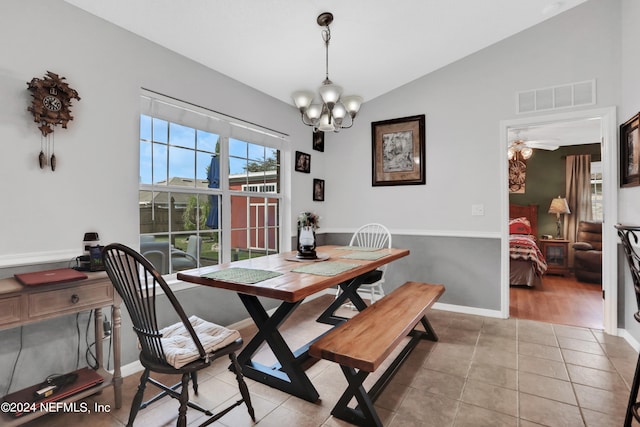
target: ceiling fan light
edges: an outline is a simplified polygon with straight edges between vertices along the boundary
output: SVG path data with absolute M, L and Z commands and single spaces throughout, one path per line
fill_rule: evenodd
M 521 150 L 522 157 L 526 160 L 530 158 L 531 157 L 533 153 L 533 149 L 525 146 Z
M 514 158 L 515 154 L 515 149 L 513 147 L 509 147 L 508 150 L 508 160 L 512 160 Z

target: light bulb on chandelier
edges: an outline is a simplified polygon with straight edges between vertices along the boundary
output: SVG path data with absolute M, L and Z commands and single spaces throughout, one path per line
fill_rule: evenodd
M 325 44 L 326 62 L 326 72 L 325 79 L 318 90 L 320 102 L 312 103 L 317 96 L 312 91 L 297 91 L 292 94 L 293 101 L 300 111 L 303 123 L 313 127 L 314 131 L 330 131 L 337 132 L 341 129 L 351 127 L 363 101 L 363 97 L 356 95 L 342 96 L 343 88 L 335 84 L 329 79 L 328 64 L 328 51 L 331 35 L 329 26 L 333 21 L 333 15 L 328 12 L 318 15 L 317 24 L 326 28 L 321 32 Z M 344 121 L 348 115 L 349 119 Z

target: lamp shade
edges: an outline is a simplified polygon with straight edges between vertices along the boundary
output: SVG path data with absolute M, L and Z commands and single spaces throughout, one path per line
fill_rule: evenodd
M 566 198 L 558 197 L 553 199 L 550 206 L 548 213 L 553 214 L 571 214 Z
M 313 100 L 314 96 L 314 93 L 309 91 L 297 91 L 292 94 L 292 97 L 297 108 L 304 110 L 307 109 Z
M 324 102 L 332 107 L 337 102 L 340 97 L 342 93 L 342 87 L 334 84 L 330 84 L 324 83 L 318 90 L 321 97 Z
M 342 97 L 342 102 L 345 108 L 349 114 L 353 117 L 357 114 L 363 101 L 363 98 L 357 95 L 350 95 Z

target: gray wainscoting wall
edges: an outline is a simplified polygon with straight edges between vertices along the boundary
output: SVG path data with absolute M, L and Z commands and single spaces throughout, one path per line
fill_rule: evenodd
M 386 291 L 390 291 L 408 281 L 417 281 L 431 283 L 439 283 L 445 285 L 446 291 L 438 301 L 441 303 L 487 310 L 500 310 L 501 287 L 500 278 L 500 252 L 501 248 L 500 239 L 494 238 L 460 237 L 409 235 L 392 235 L 392 247 L 410 249 L 410 256 L 392 262 L 388 267 L 384 286 Z M 351 237 L 350 233 L 326 233 L 318 236 L 319 244 L 328 244 L 347 245 Z
M 446 288 L 445 294 L 440 298 L 440 303 L 490 310 L 500 310 L 500 240 L 487 238 L 442 237 L 407 235 L 393 235 L 393 247 L 410 249 L 409 256 L 389 264 L 385 286 L 387 292 L 407 281 L 418 281 L 444 284 Z M 85 357 L 87 344 L 93 342 L 93 325 L 88 328 L 89 312 L 66 316 L 52 320 L 30 324 L 22 327 L 0 331 L 0 394 L 15 391 L 42 381 L 47 376 L 56 373 L 66 373 L 87 365 Z M 200 286 L 196 286 L 177 291 L 176 295 L 186 312 L 222 325 L 230 325 L 246 319 L 248 315 L 237 295 L 228 291 Z M 130 318 L 125 307 L 122 307 L 121 341 L 122 345 L 122 365 L 138 361 L 137 340 L 132 330 Z M 351 233 L 318 234 L 318 244 L 348 245 Z M 165 298 L 161 299 L 159 312 L 161 325 L 168 325 L 178 320 Z M 33 266 L 0 269 L 0 278 L 12 277 L 15 273 L 36 270 Z M 39 265 L 38 270 L 67 267 L 68 263 Z M 268 299 L 261 299 L 267 309 L 275 308 L 279 301 Z M 110 310 L 103 308 L 103 314 L 109 321 L 111 317 Z M 105 354 L 105 361 L 109 360 L 112 369 L 114 360 Z M 110 349 L 108 339 L 104 344 L 105 353 Z M 15 373 L 9 389 L 9 383 L 15 363 Z

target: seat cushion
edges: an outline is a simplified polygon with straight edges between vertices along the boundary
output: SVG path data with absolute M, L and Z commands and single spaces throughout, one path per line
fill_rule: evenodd
M 363 279 L 363 280 L 362 284 L 366 285 L 368 284 L 372 284 L 376 283 L 382 279 L 383 273 L 381 270 L 375 270 L 368 272 Z
M 161 339 L 163 348 L 167 361 L 174 367 L 178 369 L 191 362 L 197 360 L 200 356 L 191 336 L 183 324 L 180 322 L 162 329 L 161 332 L 163 336 Z M 224 347 L 236 341 L 240 336 L 239 332 L 204 320 L 196 316 L 191 316 L 189 320 L 202 344 L 205 351 L 209 353 Z

